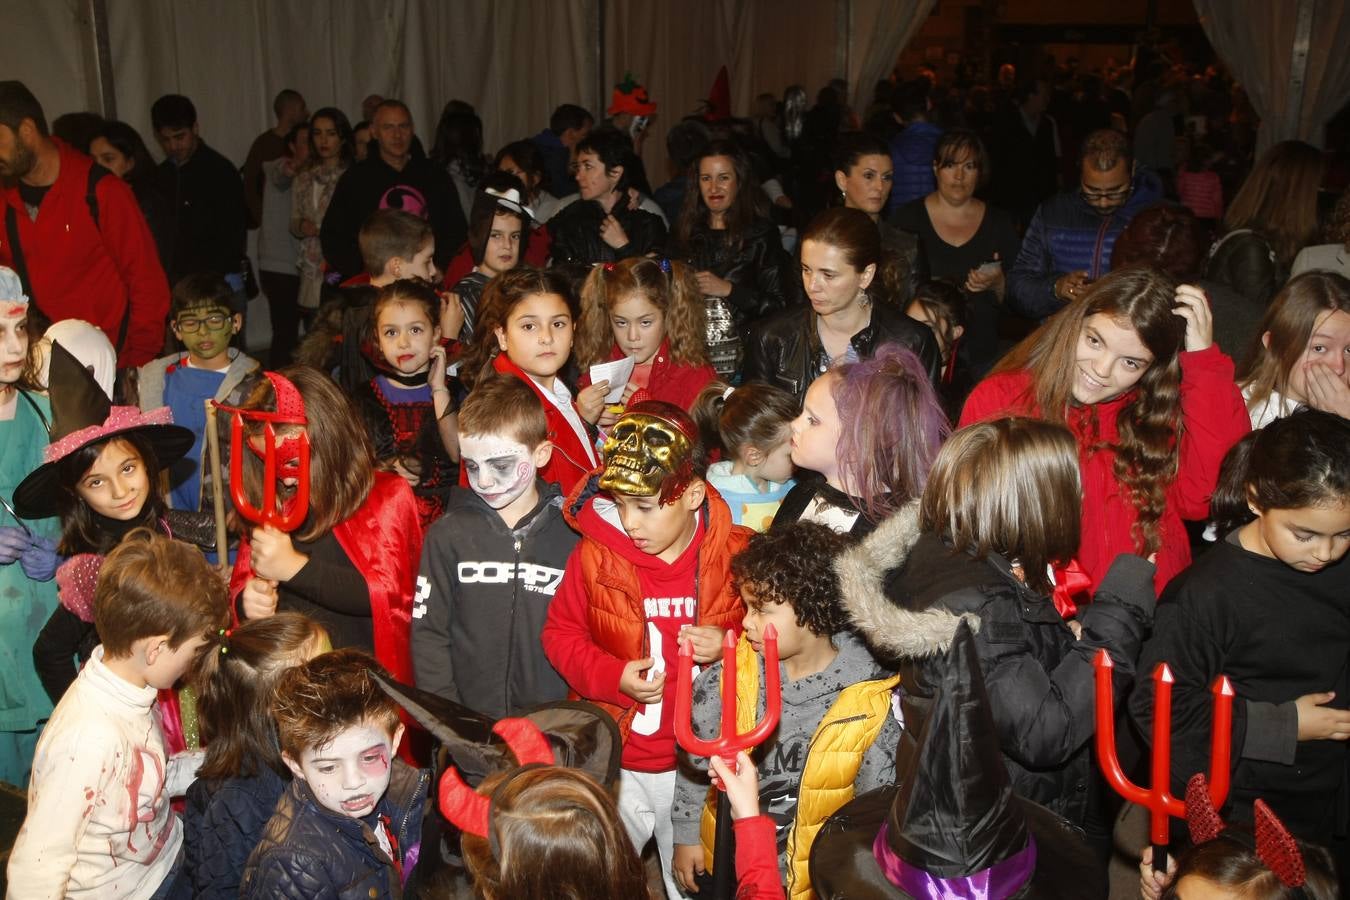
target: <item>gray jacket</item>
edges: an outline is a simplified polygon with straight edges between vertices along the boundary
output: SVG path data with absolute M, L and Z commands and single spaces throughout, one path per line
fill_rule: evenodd
M 784 851 L 797 811 L 799 787 L 813 735 L 842 690 L 856 683 L 890 676 L 855 635 L 843 631 L 832 638 L 839 652 L 823 671 L 790 682 L 782 671 L 782 711 L 779 726 L 772 736 L 753 752 L 759 775 L 761 808 L 775 823 L 781 872 L 784 866 Z M 698 845 L 701 813 L 708 791 L 705 758 L 692 758 L 682 752 L 678 768 L 672 811 L 675 844 Z M 903 728 L 894 716 L 889 714 L 876 739 L 866 751 L 854 783 L 857 795 L 894 782 L 896 749 Z M 722 666 L 720 661 L 703 670 L 695 682 L 692 703 L 692 723 L 696 734 L 704 738 L 714 737 L 720 729 L 720 687 Z M 759 656 L 761 672 L 758 712 L 762 715 L 764 704 L 763 659 Z

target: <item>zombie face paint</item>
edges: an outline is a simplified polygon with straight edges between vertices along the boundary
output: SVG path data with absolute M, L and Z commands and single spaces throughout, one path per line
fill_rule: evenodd
M 11 385 L 18 381 L 23 371 L 29 348 L 26 314 L 28 305 L 6 300 L 0 302 L 0 385 Z
M 461 465 L 465 468 L 470 486 L 488 505 L 497 510 L 503 510 L 522 497 L 534 482 L 537 469 L 532 450 L 521 443 L 500 435 L 460 435 Z
M 361 818 L 371 814 L 386 791 L 390 780 L 393 757 L 403 730 L 401 725 L 392 737 L 381 728 L 368 721 L 344 729 L 327 743 L 305 750 L 298 762 L 287 756 L 285 760 L 295 776 L 307 782 L 319 804 L 333 812 L 352 818 Z

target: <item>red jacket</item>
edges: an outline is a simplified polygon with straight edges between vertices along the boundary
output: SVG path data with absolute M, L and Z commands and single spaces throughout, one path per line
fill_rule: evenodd
M 412 602 L 419 565 L 423 539 L 414 494 L 402 477 L 389 472 L 376 472 L 372 490 L 357 511 L 336 526 L 333 533 L 346 555 L 365 578 L 370 596 L 375 656 L 395 679 L 406 684 L 414 683 L 409 645 Z M 251 573 L 251 546 L 246 533 L 241 539 L 239 551 L 230 581 L 230 597 L 236 601 Z M 232 608 L 233 617 L 238 621 L 238 612 Z
M 577 517 L 597 497 L 599 470 L 573 489 L 564 506 L 564 517 L 583 537 L 569 558 L 563 579 L 551 603 L 541 638 L 546 656 L 576 696 L 597 704 L 616 717 L 625 741 L 636 709 L 632 699 L 619 691 L 619 681 L 627 662 L 648 656 L 647 629 L 637 568 L 606 542 L 627 537 L 606 523 L 604 532 L 588 528 L 586 520 Z M 698 565 L 697 623 L 740 631 L 746 608 L 733 587 L 729 571 L 731 558 L 743 549 L 753 532 L 732 522 L 729 508 L 709 483 L 703 510 L 706 517 Z
M 1203 520 L 1209 515 L 1209 500 L 1217 482 L 1220 464 L 1229 449 L 1250 429 L 1250 421 L 1241 395 L 1234 382 L 1233 362 L 1215 344 L 1205 350 L 1181 353 L 1181 430 L 1178 473 L 1167 494 L 1166 507 L 1159 523 L 1161 545 L 1156 558 L 1155 586 L 1158 592 L 1191 561 L 1188 537 L 1182 519 Z M 1111 444 L 1118 440 L 1117 414 L 1134 396 L 1133 392 L 1090 407 L 1072 407 L 1068 414 L 1068 426 L 1079 442 L 1083 487 L 1082 538 L 1077 558 L 1096 590 L 1116 555 L 1137 552 L 1131 531 L 1138 513 L 1114 475 L 1114 450 L 1085 448 L 1092 414 L 1097 418 L 1095 441 Z M 1027 372 L 992 375 L 975 387 L 965 406 L 958 426 L 1015 414 L 1040 415 L 1030 395 L 1031 379 Z
M 652 370 L 648 386 L 630 400 L 630 404 L 639 400 L 653 399 L 672 403 L 684 410 L 688 411 L 701 390 L 716 377 L 716 372 L 710 364 L 698 366 L 678 364 L 671 360 L 668 341 L 664 340 L 652 361 Z M 586 371 L 579 379 L 578 388 L 583 389 L 591 384 L 590 374 Z M 612 348 L 610 359 L 616 360 L 625 356 L 616 343 Z
M 96 187 L 99 224 L 93 222 L 86 194 L 92 159 L 53 137 L 60 152 L 60 173 L 41 203 L 36 221 L 30 219 L 16 184 L 3 189 L 4 204 L 15 209 L 21 247 L 37 307 L 53 321 L 79 317 L 99 326 L 118 347 L 118 367 L 141 366 L 160 355 L 169 305 L 169 286 L 152 236 L 130 187 L 114 175 L 103 176 Z M 13 252 L 4 228 L 0 226 L 0 264 L 13 267 Z M 129 303 L 130 311 L 125 337 L 119 344 L 118 338 Z
M 505 353 L 500 353 L 493 360 L 493 368 L 499 373 L 515 375 L 534 391 L 544 409 L 548 425 L 547 437 L 554 447 L 549 463 L 539 471 L 539 476 L 546 481 L 558 484 L 565 495 L 595 466 L 591 456 L 571 425 L 561 412 L 530 377 L 510 360 Z M 460 466 L 460 486 L 468 487 L 466 468 Z

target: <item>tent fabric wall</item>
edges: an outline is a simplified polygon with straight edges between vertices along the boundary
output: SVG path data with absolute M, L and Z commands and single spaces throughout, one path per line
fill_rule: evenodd
M 871 82 L 884 75 L 934 0 L 556 0 L 341 0 L 320 4 L 307 0 L 105 0 L 118 115 L 153 144 L 148 108 L 161 93 L 179 92 L 195 100 L 203 139 L 234 161 L 241 163 L 252 139 L 272 122 L 271 99 L 283 86 L 302 91 L 312 109 L 331 104 L 359 117 L 359 102 L 369 93 L 400 97 L 410 104 L 421 140 L 430 147 L 442 103 L 453 97 L 469 101 L 480 111 L 488 149 L 539 131 L 557 104 L 576 101 L 603 119 L 612 87 L 629 70 L 644 82 L 660 108 L 643 152 L 649 174 L 658 183 L 666 173 L 664 139 L 667 128 L 698 109 L 722 64 L 728 66 L 734 114 L 749 115 L 756 95 L 801 83 L 811 97 L 829 78 L 848 73 L 863 96 L 870 96 Z M 68 110 L 100 110 L 88 0 L 55 0 L 39 3 L 0 0 L 6 25 L 0 32 L 6 75 L 27 81 L 52 117 Z M 853 22 L 853 37 L 840 33 L 841 22 Z M 596 53 L 603 19 L 604 60 Z M 836 68 L 847 55 L 849 72 Z M 852 4 L 852 16 L 838 14 Z
M 0 78 L 22 80 L 42 104 L 49 121 L 66 112 L 85 110 L 99 110 L 100 106 L 92 47 L 92 31 L 87 0 L 44 0 L 44 2 L 4 2 L 0 31 Z
M 1298 139 L 1321 145 L 1325 123 L 1344 103 L 1350 92 L 1350 55 L 1344 51 L 1350 40 L 1350 10 L 1344 0 L 1306 0 L 1313 6 L 1302 99 L 1296 112 L 1291 92 L 1291 65 L 1293 61 L 1298 3 L 1270 3 L 1266 0 L 1193 0 L 1202 25 L 1213 47 L 1241 82 L 1262 122 L 1258 140 L 1258 152 L 1281 140 Z
M 591 102 L 597 81 L 592 35 L 596 27 L 596 1 L 540 4 L 524 0 L 441 3 L 436 0 L 344 0 L 340 3 L 315 4 L 306 0 L 239 0 L 227 4 L 169 0 L 106 0 L 119 115 L 151 139 L 149 109 L 155 98 L 166 92 L 180 92 L 194 99 L 203 138 L 231 159 L 241 163 L 254 136 L 272 123 L 271 99 L 283 86 L 300 90 L 312 109 L 333 104 L 359 119 L 359 102 L 370 92 L 405 100 L 424 144 L 430 148 L 442 104 L 456 97 L 476 105 L 484 122 L 486 146 L 491 147 L 538 132 L 559 102 Z

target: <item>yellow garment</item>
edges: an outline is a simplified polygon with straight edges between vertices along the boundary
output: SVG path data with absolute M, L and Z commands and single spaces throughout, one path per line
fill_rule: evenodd
M 812 896 L 809 874 L 809 856 L 812 843 L 826 819 L 854 797 L 854 786 L 865 752 L 877 738 L 890 711 L 892 692 L 899 682 L 899 676 L 860 682 L 843 689 L 813 732 L 800 782 L 796 813 L 787 845 L 787 896 L 793 900 L 804 900 Z M 756 724 L 761 665 L 758 656 L 743 634 L 737 648 L 737 732 L 747 732 Z M 716 818 L 716 793 L 710 789 L 701 820 L 701 834 L 707 871 L 711 872 Z

